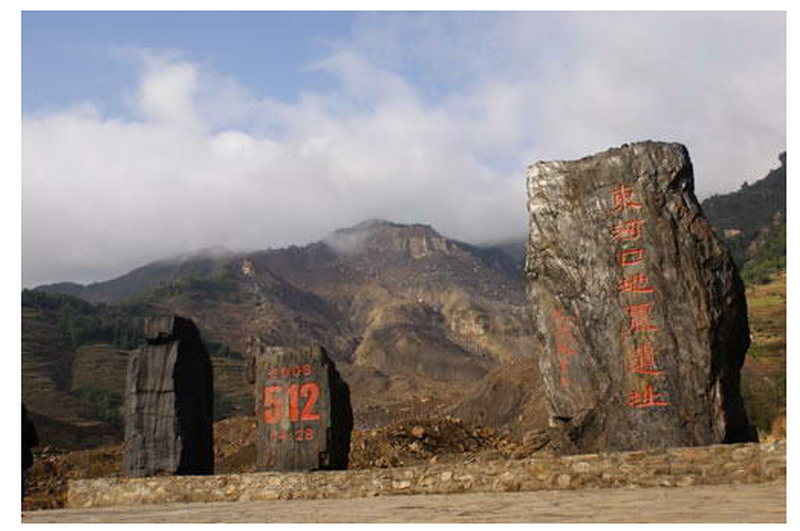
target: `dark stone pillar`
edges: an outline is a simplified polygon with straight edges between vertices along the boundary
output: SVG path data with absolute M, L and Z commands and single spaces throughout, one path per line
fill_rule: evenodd
M 321 346 L 287 347 L 267 346 L 257 341 L 249 348 L 247 376 L 250 383 L 254 384 L 255 411 L 257 420 L 257 470 L 299 471 L 323 469 L 347 469 L 353 423 L 349 387 L 341 378 L 332 361 Z
M 126 476 L 178 475 L 213 474 L 213 381 L 211 360 L 201 340 L 199 331 L 190 319 L 175 316 L 147 318 L 145 325 L 146 344 L 130 356 L 126 385 L 125 446 L 123 460 L 123 471 Z

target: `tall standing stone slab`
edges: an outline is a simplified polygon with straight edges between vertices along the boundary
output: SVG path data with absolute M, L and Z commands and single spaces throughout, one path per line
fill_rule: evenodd
M 261 471 L 305 471 L 323 469 L 347 469 L 353 420 L 348 386 L 341 378 L 333 362 L 320 345 L 293 347 L 268 346 L 256 340 L 249 349 L 247 377 L 254 386 L 254 393 L 257 423 L 257 468 Z
M 625 146 L 574 161 L 539 162 L 529 167 L 527 178 L 529 234 L 526 268 L 528 295 L 541 347 L 540 367 L 545 384 L 551 428 L 562 435 L 564 452 L 590 452 L 701 445 L 754 440 L 754 431 L 749 427 L 739 389 L 740 371 L 750 341 L 743 284 L 727 251 L 713 233 L 694 195 L 692 166 L 686 148 L 680 144 L 645 142 Z
M 213 474 L 213 380 L 211 360 L 202 342 L 198 329 L 190 319 L 175 316 L 146 318 L 145 327 L 146 344 L 130 356 L 126 383 L 125 446 L 123 460 L 123 472 L 128 476 L 179 475 Z

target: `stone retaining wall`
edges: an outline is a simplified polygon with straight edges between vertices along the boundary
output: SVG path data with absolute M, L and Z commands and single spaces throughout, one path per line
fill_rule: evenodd
M 685 486 L 709 484 L 742 484 L 766 482 L 786 476 L 786 442 L 779 441 L 766 444 L 742 444 L 555 457 L 534 457 L 529 459 L 453 465 L 427 465 L 401 468 L 300 473 L 273 473 L 137 478 L 111 478 L 69 481 L 67 507 L 74 508 L 181 502 L 244 501 L 291 499 L 348 498 L 400 494 L 444 494 L 466 492 L 502 492 L 586 488 Z

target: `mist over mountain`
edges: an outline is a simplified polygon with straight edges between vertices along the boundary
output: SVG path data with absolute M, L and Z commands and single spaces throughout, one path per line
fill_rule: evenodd
M 518 242 L 483 248 L 443 237 L 431 226 L 420 224 L 407 225 L 374 219 L 332 232 L 326 239 L 306 245 L 244 253 L 233 253 L 215 249 L 149 263 L 113 280 L 88 284 L 58 283 L 23 292 L 24 319 L 29 326 L 23 357 L 30 362 L 47 360 L 47 378 L 71 371 L 76 359 L 90 358 L 103 365 L 95 355 L 99 345 L 112 344 L 118 349 L 133 348 L 115 336 L 125 328 L 125 338 L 135 335 L 142 316 L 173 313 L 194 319 L 216 362 L 223 416 L 249 411 L 251 397 L 238 381 L 243 355 L 254 338 L 273 346 L 318 342 L 327 348 L 352 386 L 357 410 L 363 412 L 375 405 L 403 401 L 412 396 L 432 396 L 442 391 L 452 402 L 467 390 L 462 382 L 478 380 L 503 362 L 532 357 L 533 347 L 522 282 L 523 246 Z M 75 394 L 74 385 L 59 377 L 56 389 Z M 132 333 L 108 313 L 128 316 Z M 36 401 L 32 388 L 25 386 L 24 399 Z M 40 342 L 27 340 L 40 334 L 51 338 Z M 55 359 L 49 346 L 61 344 Z M 46 322 L 57 324 L 45 329 Z
M 251 412 L 252 398 L 242 383 L 243 357 L 253 339 L 278 346 L 317 342 L 326 347 L 353 389 L 354 407 L 361 426 L 381 421 L 394 405 L 420 400 L 450 407 L 464 417 L 499 426 L 522 410 L 535 408 L 523 374 L 535 373 L 535 349 L 522 279 L 525 245 L 523 238 L 487 246 L 476 246 L 445 237 L 430 226 L 372 219 L 333 231 L 326 237 L 311 244 L 243 253 L 215 247 L 151 262 L 115 279 L 87 284 L 61 282 L 23 291 L 23 399 L 36 410 L 54 413 L 41 419 L 45 425 L 96 422 L 98 437 L 113 437 L 114 404 L 121 404 L 121 382 L 128 353 L 141 342 L 141 323 L 145 316 L 175 313 L 195 320 L 215 363 L 217 413 L 219 418 Z M 746 280 L 754 282 L 785 265 L 786 155 L 780 155 L 781 167 L 736 192 L 707 199 L 701 205 L 716 231 L 733 252 Z M 480 396 L 491 396 L 501 387 L 518 398 L 505 405 L 501 417 L 491 418 Z

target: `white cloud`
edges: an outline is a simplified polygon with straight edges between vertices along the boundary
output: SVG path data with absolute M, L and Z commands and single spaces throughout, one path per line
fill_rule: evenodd
M 195 126 L 196 116 L 194 105 L 194 93 L 196 89 L 197 77 L 197 71 L 193 65 L 183 63 L 167 65 L 162 69 L 148 71 L 141 83 L 139 105 L 149 120 L 159 123 L 191 127 Z
M 104 116 L 90 104 L 23 118 L 23 285 L 62 280 L 98 280 L 118 275 L 148 261 L 219 244 L 235 250 L 275 247 L 322 238 L 336 228 L 377 216 L 400 222 L 429 222 L 445 234 L 473 242 L 524 234 L 524 167 L 538 159 L 573 158 L 633 140 L 651 138 L 686 142 L 694 159 L 699 192 L 726 191 L 766 174 L 785 141 L 785 35 L 777 15 L 738 15 L 518 14 L 440 15 L 382 17 L 371 14 L 356 24 L 353 38 L 313 65 L 302 65 L 329 73 L 335 82 L 325 90 L 305 91 L 293 102 L 274 101 L 175 52 L 127 51 L 143 68 L 130 98 L 136 120 Z
M 678 141 L 687 145 L 695 163 L 697 191 L 700 196 L 730 191 L 746 179 L 758 179 L 775 166 L 778 151 L 785 148 L 786 124 L 786 79 L 785 20 L 780 13 L 650 13 L 582 13 L 571 15 L 569 25 L 560 24 L 558 38 L 548 44 L 549 60 L 534 59 L 531 72 L 517 67 L 516 74 L 536 100 L 529 108 L 531 132 L 536 138 L 532 153 L 537 158 L 574 158 L 625 142 L 646 139 Z M 536 58 L 536 39 L 525 40 L 531 28 L 527 16 L 507 20 L 504 33 L 521 58 L 527 53 Z M 525 60 L 514 62 L 520 68 Z

